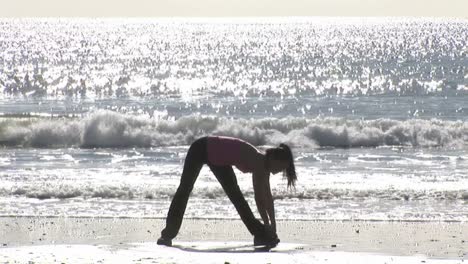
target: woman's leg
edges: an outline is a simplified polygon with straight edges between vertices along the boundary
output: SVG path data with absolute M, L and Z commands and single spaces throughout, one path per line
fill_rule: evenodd
M 260 221 L 256 219 L 243 195 L 238 185 L 237 181 L 236 176 L 231 166 L 211 166 L 210 164 L 210 168 L 215 175 L 218 180 L 221 184 L 224 190 L 235 207 L 243 222 L 246 226 L 250 233 L 255 236 L 261 236 L 265 234 L 265 227 Z
M 203 165 L 207 162 L 206 147 L 206 138 L 202 138 L 194 142 L 189 149 L 184 163 L 184 167 L 179 186 L 172 200 L 166 220 L 166 228 L 161 233 L 161 244 L 167 244 L 163 241 L 170 241 L 178 234 L 183 218 L 189 197 L 195 182 Z

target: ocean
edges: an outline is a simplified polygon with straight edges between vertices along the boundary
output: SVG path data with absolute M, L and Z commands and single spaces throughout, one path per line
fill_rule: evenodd
M 0 19 L 0 195 L 0 216 L 121 217 L 164 218 L 179 181 L 186 152 L 192 141 L 207 134 L 239 137 L 262 149 L 284 142 L 292 146 L 298 177 L 297 188 L 289 190 L 280 174 L 271 177 L 277 219 L 310 220 L 431 221 L 468 222 L 468 20 L 424 18 L 239 18 L 211 19 L 183 18 L 151 19 L 31 18 L 27 19 Z M 239 217 L 215 178 L 205 165 L 196 183 L 185 217 L 235 219 Z M 255 213 L 251 175 L 236 171 L 240 187 Z

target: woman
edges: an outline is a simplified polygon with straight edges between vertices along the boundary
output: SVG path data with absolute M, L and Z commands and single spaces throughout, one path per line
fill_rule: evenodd
M 160 245 L 172 246 L 172 240 L 177 234 L 180 228 L 190 193 L 203 165 L 207 164 L 213 172 L 236 209 L 247 228 L 254 237 L 254 245 L 264 245 L 274 247 L 280 242 L 276 234 L 276 225 L 274 205 L 270 187 L 270 173 L 274 174 L 283 171 L 288 181 L 288 187 L 294 186 L 297 179 L 291 151 L 287 145 L 283 144 L 276 148 L 272 148 L 263 153 L 250 144 L 237 138 L 208 136 L 198 139 L 190 146 L 185 161 L 181 181 L 170 206 L 166 221 L 166 227 L 161 233 L 161 238 L 156 242 Z M 244 197 L 238 185 L 232 166 L 236 167 L 244 173 L 252 173 L 255 201 L 263 223 L 256 219 Z

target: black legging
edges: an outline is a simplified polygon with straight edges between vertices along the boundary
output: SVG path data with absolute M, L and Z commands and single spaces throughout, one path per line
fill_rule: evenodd
M 255 236 L 260 236 L 265 234 L 265 226 L 258 220 L 254 216 L 237 183 L 236 176 L 231 166 L 216 166 L 209 164 L 207 156 L 207 137 L 196 140 L 190 147 L 186 157 L 182 174 L 180 184 L 174 196 L 170 206 L 166 221 L 166 227 L 161 233 L 162 237 L 169 239 L 173 239 L 178 234 L 183 218 L 189 197 L 195 182 L 203 165 L 208 164 L 212 172 L 213 172 L 231 201 L 234 205 L 242 220 L 251 234 Z

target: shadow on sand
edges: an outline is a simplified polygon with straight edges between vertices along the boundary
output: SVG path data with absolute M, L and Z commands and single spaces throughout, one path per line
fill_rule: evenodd
M 190 245 L 173 245 L 172 247 L 185 251 L 189 252 L 193 252 L 216 253 L 250 253 L 269 252 L 273 248 L 264 246 L 258 246 L 256 247 L 251 244 L 247 244 L 243 245 L 227 246 L 214 245 L 210 247 L 205 247 L 201 248 L 196 245 L 188 246 Z M 270 252 L 275 252 L 274 250 Z

